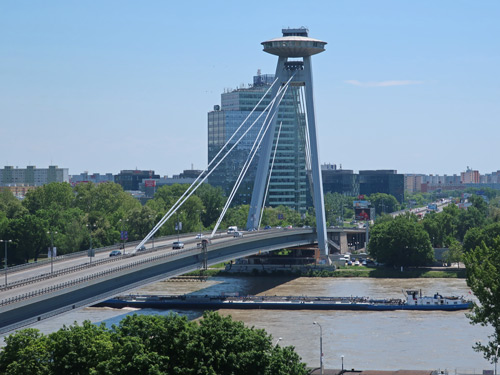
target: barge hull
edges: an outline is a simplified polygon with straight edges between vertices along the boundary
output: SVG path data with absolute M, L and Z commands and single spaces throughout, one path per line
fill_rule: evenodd
M 425 311 L 454 311 L 470 309 L 471 307 L 469 303 L 465 303 L 453 305 L 409 305 L 403 304 L 399 305 L 360 303 L 341 303 L 287 302 L 253 302 L 191 301 L 184 300 L 168 301 L 143 300 L 139 301 L 118 299 L 109 299 L 94 306 L 99 307 L 123 308 L 127 307 L 132 308 L 149 308 L 163 310 L 173 309 L 174 310 L 208 310 L 231 309 L 257 309 L 280 310 L 345 310 L 368 311 L 389 311 L 402 310 Z

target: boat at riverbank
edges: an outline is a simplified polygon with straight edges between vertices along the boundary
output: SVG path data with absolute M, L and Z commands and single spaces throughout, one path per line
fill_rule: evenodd
M 103 307 L 122 308 L 126 307 L 164 309 L 192 309 L 207 310 L 230 309 L 263 309 L 286 310 L 349 310 L 382 311 L 397 310 L 452 311 L 471 309 L 471 302 L 466 300 L 462 297 L 448 296 L 443 296 L 437 293 L 432 296 L 422 296 L 421 291 L 407 290 L 405 295 L 407 299 L 370 299 L 366 297 L 321 297 L 299 296 L 251 296 L 207 295 L 168 295 L 164 296 L 148 295 L 139 295 L 119 296 L 99 303 L 95 307 Z

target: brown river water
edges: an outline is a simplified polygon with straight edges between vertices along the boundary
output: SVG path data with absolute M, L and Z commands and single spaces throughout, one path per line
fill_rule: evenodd
M 319 365 L 320 345 L 320 328 L 312 322 L 317 321 L 322 327 L 324 362 L 325 368 L 341 368 L 341 355 L 344 355 L 344 368 L 360 370 L 394 370 L 401 369 L 440 370 L 447 369 L 450 373 L 482 373 L 483 369 L 493 370 L 493 365 L 483 359 L 482 355 L 473 351 L 472 346 L 477 341 L 486 342 L 493 332 L 491 328 L 471 325 L 464 311 L 452 312 L 396 311 L 375 312 L 361 311 L 315 311 L 237 310 L 220 310 L 221 314 L 230 315 L 236 320 L 241 320 L 249 326 L 265 329 L 275 340 L 282 338 L 279 345 L 285 346 L 292 345 L 307 364 L 312 367 Z M 359 278 L 305 278 L 291 279 L 264 277 L 217 277 L 204 282 L 168 281 L 152 284 L 129 293 L 154 294 L 215 294 L 226 293 L 282 295 L 335 296 L 364 296 L 374 298 L 403 298 L 402 289 L 421 289 L 424 295 L 432 295 L 437 292 L 444 295 L 462 295 L 472 299 L 464 279 L 381 279 Z M 90 307 L 50 319 L 33 326 L 45 333 L 56 331 L 64 324 L 89 320 L 93 322 L 104 322 L 109 325 L 119 322 L 125 314 L 137 313 L 146 314 L 166 314 L 170 312 L 148 309 L 143 310 L 98 308 Z M 198 311 L 180 312 L 195 320 L 202 314 Z

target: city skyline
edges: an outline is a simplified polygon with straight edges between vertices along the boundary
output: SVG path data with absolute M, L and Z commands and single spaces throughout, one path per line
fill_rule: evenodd
M 313 6 L 294 1 L 271 3 L 234 4 L 221 1 L 173 4 L 156 1 L 140 4 L 128 1 L 80 4 L 48 1 L 43 3 L 9 2 L 0 4 L 0 41 L 4 47 L 0 52 L 0 126 L 3 143 L 0 164 L 20 167 L 57 165 L 75 174 L 83 172 L 114 173 L 124 169 L 151 169 L 162 175 L 178 174 L 185 169 L 204 169 L 207 162 L 207 114 L 220 100 L 221 92 L 250 83 L 259 68 L 264 73 L 274 73 L 275 60 L 262 51 L 261 41 L 281 36 L 281 28 L 306 26 L 312 37 L 327 41 L 326 51 L 314 60 L 314 81 L 320 161 L 355 170 L 394 169 L 400 173 L 457 174 L 469 167 L 484 174 L 500 169 L 493 155 L 500 135 L 498 99 L 500 92 L 500 79 L 496 71 L 500 61 L 496 38 L 500 30 L 496 20 L 500 14 L 500 3 L 487 1 L 471 4 L 453 1 L 408 3 L 389 1 L 316 2 Z

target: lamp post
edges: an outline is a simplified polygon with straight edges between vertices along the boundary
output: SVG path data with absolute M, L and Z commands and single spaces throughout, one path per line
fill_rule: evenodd
M 154 250 L 154 233 L 152 236 L 152 247 Z M 150 219 L 154 219 L 154 216 L 152 215 L 149 216 Z
M 179 213 L 182 214 L 183 212 L 176 211 L 176 216 L 177 220 L 174 229 L 178 230 L 177 231 L 178 243 L 180 240 L 180 230 L 182 230 L 182 222 L 179 222 Z
M 4 260 L 5 278 L 5 286 L 7 286 L 7 277 L 8 259 L 7 257 L 8 253 L 8 245 L 6 245 L 10 242 L 12 242 L 12 240 L 0 240 L 1 243 L 2 241 L 5 245 L 5 255 Z
M 276 342 L 274 346 L 275 348 L 278 344 L 282 339 L 282 337 L 279 337 Z
M 96 224 L 91 225 L 89 224 L 86 225 L 89 230 L 89 237 L 90 247 L 88 253 L 89 259 L 90 259 L 89 263 L 91 264 L 92 260 L 92 258 L 94 255 L 94 253 L 92 245 L 92 234 L 93 228 L 97 228 Z
M 341 355 L 341 374 L 345 373 L 344 372 L 344 355 Z
M 56 231 L 57 232 L 51 231 L 47 231 L 47 234 L 50 234 L 51 240 L 51 246 L 50 250 L 51 258 L 51 274 L 53 274 L 53 266 L 54 250 L 53 239 L 53 235 L 59 233 Z
M 498 353 L 500 346 L 500 345 L 497 345 L 496 351 L 495 354 L 495 362 L 494 375 L 497 375 L 497 367 L 498 357 Z
M 202 225 L 201 216 L 202 210 L 198 210 L 199 216 L 199 225 L 200 223 L 199 238 L 203 237 L 202 236 Z
M 124 230 L 124 224 L 129 220 L 127 219 L 122 219 L 118 220 L 121 222 L 121 236 L 122 242 L 123 254 L 125 254 L 125 242 L 128 237 L 128 232 L 127 234 Z
M 323 375 L 323 358 L 322 341 L 322 326 L 318 323 L 315 320 L 313 323 L 314 325 L 318 325 L 320 329 L 320 375 Z

